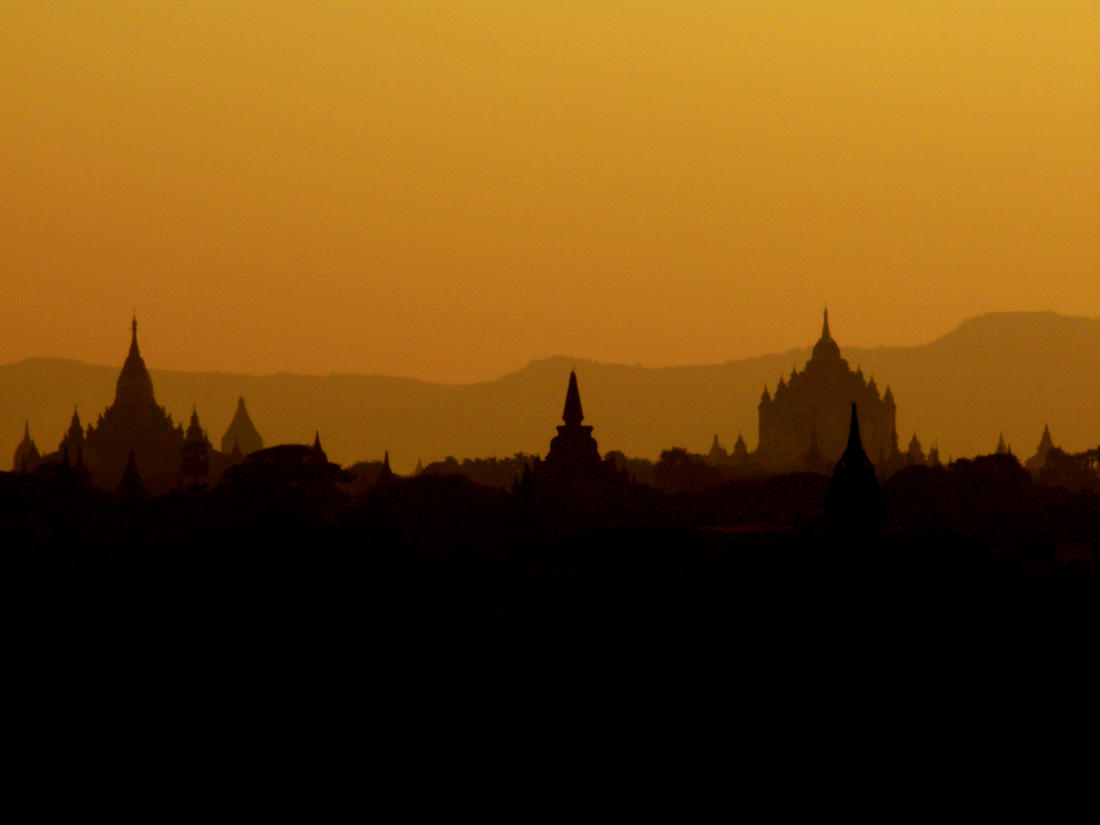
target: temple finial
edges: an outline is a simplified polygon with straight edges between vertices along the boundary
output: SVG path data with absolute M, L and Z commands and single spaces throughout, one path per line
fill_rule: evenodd
M 826 305 L 823 312 L 824 318 L 823 323 L 822 336 L 820 336 L 824 339 L 828 339 L 831 337 L 830 333 L 828 317 L 828 310 Z

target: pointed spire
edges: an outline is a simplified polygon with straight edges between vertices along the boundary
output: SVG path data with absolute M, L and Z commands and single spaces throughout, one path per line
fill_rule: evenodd
M 857 405 L 852 402 L 848 446 L 834 468 L 833 476 L 825 495 L 824 510 L 826 530 L 834 534 L 867 535 L 881 531 L 885 525 L 885 507 L 874 467 L 863 450 L 858 420 Z
M 136 311 L 132 318 L 131 327 L 131 332 L 132 334 L 129 357 L 140 357 L 140 354 L 137 339 L 137 328 Z
M 251 419 L 245 405 L 245 400 L 243 396 L 239 396 L 236 410 L 231 422 L 221 440 L 221 451 L 228 453 L 235 443 L 239 444 L 242 453 L 247 454 L 263 449 L 263 440 Z
M 847 451 L 858 451 L 862 452 L 862 446 L 857 411 L 857 405 L 853 402 L 851 406 L 850 426 L 847 447 Z
M 579 426 L 584 419 L 575 371 L 571 371 L 568 385 L 563 414 L 563 420 L 567 426 Z
M 206 441 L 205 434 L 197 414 L 197 408 L 193 402 L 193 407 L 188 427 L 187 426 L 185 437 L 188 442 L 203 443 Z M 179 427 L 182 430 L 182 421 Z
M 322 451 L 322 446 L 319 437 L 319 430 L 315 430 L 315 440 L 311 448 L 316 451 Z
M 828 318 L 828 311 L 826 307 L 824 311 L 824 316 L 821 336 L 814 346 L 810 360 L 818 364 L 825 362 L 834 362 L 840 359 L 840 351 L 839 347 L 831 337 Z
M 116 384 L 116 402 L 129 406 L 135 405 L 142 406 L 155 404 L 155 400 L 151 378 L 138 348 L 136 314 L 131 321 L 131 342 L 128 354 Z
M 761 403 L 771 402 L 771 396 L 768 389 L 765 383 L 761 398 Z
M 1039 452 L 1044 453 L 1053 447 L 1052 437 L 1048 425 L 1044 424 L 1044 428 L 1038 448 Z
M 391 468 L 389 458 L 388 449 L 384 453 L 383 467 L 380 472 L 376 483 L 380 485 L 389 483 L 395 480 L 396 477 Z
M 25 424 L 24 441 L 30 441 L 29 428 L 29 419 L 25 419 Z

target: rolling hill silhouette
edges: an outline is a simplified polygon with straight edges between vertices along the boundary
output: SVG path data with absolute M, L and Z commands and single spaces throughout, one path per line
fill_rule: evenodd
M 560 356 L 537 360 L 494 381 L 462 385 L 435 384 L 404 378 L 352 375 L 302 376 L 282 373 L 262 376 L 151 370 L 158 400 L 178 421 L 187 417 L 193 401 L 214 442 L 220 439 L 234 412 L 238 395 L 244 395 L 253 419 L 267 444 L 310 441 L 316 428 L 331 458 L 346 464 L 361 459 L 379 459 L 387 448 L 398 472 L 409 472 L 419 457 L 426 462 L 446 457 L 505 456 L 520 451 L 545 454 L 559 417 L 569 370 L 576 366 L 586 416 L 602 451 L 620 449 L 630 455 L 653 457 L 674 444 L 705 452 L 714 433 L 729 447 L 741 431 L 752 449 L 757 439 L 757 404 L 765 382 L 773 390 L 778 377 L 803 366 L 811 351 L 808 347 L 715 365 L 645 368 Z M 938 440 L 942 458 L 992 452 L 1001 431 L 1022 458 L 1032 453 L 1046 422 L 1050 424 L 1056 443 L 1071 451 L 1095 447 L 1100 441 L 1100 320 L 1044 312 L 992 313 L 969 319 L 945 336 L 918 347 L 849 348 L 843 346 L 843 329 L 838 330 L 843 357 L 894 390 L 898 405 L 898 436 L 903 449 L 915 428 L 926 448 Z M 90 365 L 68 360 L 32 358 L 0 367 L 0 461 L 6 470 L 27 418 L 40 450 L 55 451 L 76 403 L 84 423 L 92 422 L 111 400 L 119 367 Z M 815 329 L 799 335 L 812 343 Z

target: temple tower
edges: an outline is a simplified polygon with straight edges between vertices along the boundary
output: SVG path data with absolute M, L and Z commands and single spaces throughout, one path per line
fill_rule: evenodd
M 131 341 L 127 356 L 116 383 L 115 400 L 100 416 L 95 426 L 88 426 L 85 442 L 85 458 L 96 484 L 107 489 L 117 488 L 132 455 L 152 493 L 162 491 L 174 486 L 180 472 L 181 452 L 185 439 L 183 431 L 174 424 L 170 415 L 156 403 L 151 378 L 140 351 L 137 338 L 137 322 L 135 317 L 131 323 Z
M 1044 429 L 1036 449 L 1036 453 L 1027 460 L 1024 465 L 1028 472 L 1035 476 L 1039 473 L 1046 464 L 1048 455 L 1051 450 L 1055 448 L 1048 425 L 1044 425 Z
M 15 450 L 13 462 L 13 471 L 28 473 L 33 472 L 42 459 L 35 443 L 31 438 L 29 432 L 29 421 L 25 421 L 25 429 L 23 438 Z
M 836 466 L 825 497 L 825 518 L 826 528 L 835 535 L 868 535 L 881 531 L 885 525 L 885 508 L 883 495 L 877 480 L 874 467 L 863 448 L 857 411 L 857 406 L 854 402 L 851 406 L 848 440 L 845 450 Z
M 545 463 L 548 468 L 567 469 L 596 468 L 601 463 L 596 440 L 590 435 L 594 427 L 581 424 L 584 418 L 575 371 L 570 373 L 562 419 L 565 423 L 556 427 L 558 434 L 551 441 L 550 450 Z
M 769 472 L 784 472 L 802 468 L 810 444 L 815 442 L 823 463 L 830 465 L 840 457 L 846 446 L 850 405 L 856 402 L 859 412 L 863 438 L 872 455 L 881 455 L 888 459 L 897 456 L 895 423 L 896 409 L 892 392 L 889 388 L 881 399 L 873 377 L 865 382 L 862 370 L 852 371 L 831 334 L 827 309 L 824 313 L 821 333 L 803 370 L 792 369 L 789 378 L 780 377 L 773 397 L 765 386 L 759 405 L 759 440 L 755 458 Z
M 235 442 L 244 455 L 263 449 L 263 440 L 251 419 L 245 405 L 245 400 L 242 395 L 238 400 L 237 408 L 230 424 L 221 440 L 221 451 L 228 454 L 233 452 Z
M 909 466 L 920 465 L 924 465 L 926 461 L 921 444 L 915 432 L 914 432 L 907 449 L 906 458 L 906 462 Z
M 191 479 L 192 483 L 197 484 L 199 480 L 209 474 L 211 453 L 212 447 L 199 421 L 194 405 L 182 450 L 181 463 L 181 471 L 184 476 Z

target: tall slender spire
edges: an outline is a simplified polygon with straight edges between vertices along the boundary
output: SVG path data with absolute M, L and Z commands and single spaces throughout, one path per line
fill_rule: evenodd
M 376 480 L 376 486 L 384 485 L 392 482 L 396 480 L 396 475 L 394 474 L 390 465 L 388 448 L 384 453 L 383 465 Z
M 848 446 L 836 465 L 825 498 L 825 525 L 827 532 L 836 535 L 869 535 L 881 531 L 885 525 L 885 506 L 874 468 L 862 448 L 856 404 L 852 402 Z
M 847 448 L 848 451 L 858 451 L 862 452 L 862 446 L 856 404 L 853 402 L 851 406 L 850 427 Z
M 563 420 L 567 426 L 576 426 L 580 425 L 584 418 L 575 371 L 571 371 L 567 392 L 563 414 Z
M 155 404 L 152 381 L 145 364 L 140 353 L 137 340 L 137 323 L 135 314 L 131 322 L 131 342 L 129 352 L 118 379 L 116 386 L 116 403 L 132 405 L 137 404 Z
M 823 323 L 821 335 L 818 341 L 813 348 L 811 360 L 816 362 L 829 361 L 837 361 L 840 357 L 840 350 L 838 346 L 831 336 L 828 317 L 828 311 L 826 307 L 823 314 Z
M 140 358 L 140 353 L 137 340 L 137 325 L 136 314 L 132 317 L 131 328 L 131 342 L 129 354 L 129 357 L 134 358 Z

